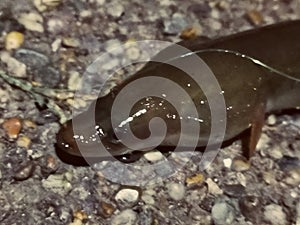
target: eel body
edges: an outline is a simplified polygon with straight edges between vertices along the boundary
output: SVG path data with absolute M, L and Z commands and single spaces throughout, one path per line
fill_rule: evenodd
M 231 140 L 243 132 L 248 131 L 244 147 L 244 156 L 249 158 L 253 153 L 258 142 L 266 113 L 277 112 L 286 109 L 300 109 L 300 19 L 267 26 L 203 42 L 198 39 L 176 43 L 191 50 L 192 54 L 174 55 L 171 61 L 179 64 L 188 62 L 193 54 L 201 58 L 213 73 L 221 89 L 220 95 L 225 99 L 225 121 L 217 121 L 216 126 L 225 126 L 225 133 L 223 138 L 215 137 L 211 134 L 212 126 L 212 118 L 211 107 L 208 101 L 209 96 L 218 90 L 208 85 L 204 92 L 197 82 L 183 71 L 167 63 L 150 62 L 142 69 L 112 90 L 109 94 L 94 101 L 88 110 L 62 125 L 57 135 L 57 149 L 72 155 L 79 156 L 85 155 L 92 156 L 95 149 L 99 151 L 99 139 L 104 146 L 106 151 L 114 156 L 118 156 L 130 153 L 134 151 L 145 151 L 157 146 L 145 145 L 143 141 L 135 141 L 130 149 L 122 143 L 122 134 L 125 138 L 128 127 L 137 140 L 143 140 L 150 137 L 156 139 L 156 134 L 150 131 L 149 126 L 153 118 L 159 117 L 165 121 L 165 138 L 161 140 L 160 146 L 173 147 L 178 144 L 180 138 L 184 137 L 183 148 L 203 147 L 207 145 L 209 140 L 212 145 Z M 171 80 L 180 86 L 190 96 L 190 100 L 185 100 L 184 96 L 175 88 L 168 91 L 168 96 L 156 96 L 141 97 L 132 107 L 127 117 L 112 113 L 112 106 L 117 97 L 125 87 L 142 78 L 150 78 L 154 76 L 163 79 Z M 182 132 L 181 126 L 183 122 L 193 125 L 200 126 L 200 133 Z M 149 85 L 142 90 L 134 89 L 132 93 L 148 93 L 156 84 L 149 81 Z M 167 100 L 169 95 L 173 95 L 180 100 L 179 106 L 175 107 Z M 191 102 L 195 107 L 197 113 L 192 115 L 189 109 Z M 95 114 L 95 121 L 90 121 L 87 112 Z M 164 55 L 172 46 L 161 52 L 158 56 Z M 201 78 L 202 74 L 199 70 L 193 72 Z M 118 121 L 119 126 L 113 125 L 112 120 Z M 72 125 L 76 121 L 76 130 Z M 127 128 L 122 129 L 125 123 Z

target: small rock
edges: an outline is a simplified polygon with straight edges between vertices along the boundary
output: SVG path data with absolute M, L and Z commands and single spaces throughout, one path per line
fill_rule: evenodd
M 221 225 L 232 224 L 234 220 L 235 216 L 235 212 L 233 207 L 227 203 L 225 202 L 217 202 L 212 208 L 211 214 L 213 220 L 216 225 Z
M 18 147 L 22 147 L 28 149 L 31 143 L 31 139 L 27 136 L 24 135 L 24 136 L 19 137 L 17 141 L 17 143 Z
M 103 217 L 106 218 L 110 217 L 116 209 L 112 204 L 105 202 L 101 202 L 101 212 L 100 212 Z
M 139 48 L 138 47 L 134 47 L 132 46 L 126 49 L 126 55 L 127 55 L 129 59 L 134 61 L 139 59 L 141 54 L 141 52 Z
M 64 196 L 72 189 L 72 185 L 71 184 L 68 180 L 65 174 L 56 174 L 54 175 L 50 175 L 47 179 L 43 179 L 42 182 L 42 186 L 46 189 L 48 189 L 63 196 Z
M 248 11 L 247 14 L 247 18 L 252 24 L 256 26 L 262 24 L 263 20 L 263 17 L 261 13 L 255 10 L 250 10 L 252 11 Z
M 47 23 L 47 30 L 51 33 L 58 34 L 56 33 L 61 33 L 66 27 L 65 28 L 66 24 L 61 19 L 57 18 L 50 18 Z
M 300 225 L 300 203 L 299 201 L 296 207 L 297 216 L 296 217 L 296 225 Z
M 13 31 L 11 32 L 6 35 L 5 42 L 5 46 L 6 50 L 10 50 L 19 48 L 23 43 L 24 41 L 24 35 L 22 33 L 15 31 Z
M 174 14 L 171 20 L 164 20 L 164 33 L 167 34 L 172 35 L 176 35 L 178 34 L 184 29 L 188 26 L 188 24 L 184 18 L 185 17 L 180 14 Z
M 249 170 L 250 166 L 250 163 L 245 161 L 241 159 L 234 159 L 232 164 L 231 169 L 235 171 L 240 172 L 244 171 Z
M 139 191 L 138 191 L 134 189 L 126 188 L 119 190 L 115 197 L 115 199 L 120 207 L 124 208 L 125 207 L 133 207 L 137 202 L 139 198 Z
M 71 90 L 75 91 L 79 88 L 81 87 L 81 82 L 82 80 L 80 75 L 79 72 L 75 71 L 70 71 L 69 74 L 70 74 L 68 82 L 68 89 Z
M 52 9 L 56 7 L 61 4 L 62 0 L 33 0 L 34 6 L 41 12 L 43 12 L 47 10 Z
M 269 115 L 267 119 L 267 124 L 272 126 L 273 125 L 277 124 L 276 123 L 276 117 L 273 113 L 272 115 Z
M 270 138 L 265 134 L 263 132 L 257 144 L 257 147 L 255 148 L 259 149 L 263 149 L 267 147 L 269 142 L 270 142 Z M 262 153 L 262 152 L 263 151 L 259 152 Z M 265 156 L 264 154 L 263 156 Z
M 150 205 L 154 205 L 155 204 L 155 200 L 154 199 L 151 195 L 147 194 L 143 194 L 141 198 L 145 204 Z
M 182 31 L 180 35 L 180 39 L 181 38 L 185 40 L 188 40 L 193 39 L 200 35 L 201 31 L 201 29 L 200 25 L 198 26 L 194 26 L 186 28 L 183 30 Z
M 168 193 L 171 198 L 176 201 L 179 201 L 183 199 L 185 195 L 185 188 L 183 184 L 177 183 L 172 182 L 172 183 L 167 184 Z
M 219 195 L 223 194 L 223 190 L 221 189 L 220 188 L 211 178 L 208 178 L 206 181 L 207 186 L 208 184 L 208 189 L 209 193 L 213 194 L 214 195 Z
M 212 10 L 209 4 L 205 0 L 205 2 L 197 4 L 193 4 L 189 6 L 187 10 L 193 12 L 195 15 L 196 16 L 200 18 L 204 18 L 209 17 Z
M 286 171 L 298 168 L 300 168 L 300 162 L 299 158 L 296 157 L 284 156 L 279 160 L 278 159 L 278 164 L 281 170 Z
M 37 126 L 33 121 L 26 119 L 22 121 L 24 122 L 23 123 L 24 129 L 32 129 L 33 130 L 37 128 Z
M 228 196 L 235 197 L 242 197 L 240 196 L 244 195 L 245 191 L 245 187 L 243 185 L 239 184 L 229 184 L 231 185 L 225 184 L 223 188 L 226 195 L 227 194 Z
M 137 220 L 137 216 L 136 212 L 135 212 L 131 209 L 127 209 L 123 211 L 119 213 L 119 214 L 112 218 L 111 223 L 111 225 L 135 225 Z
M 22 126 L 21 120 L 18 118 L 14 117 L 14 118 L 7 119 L 2 125 L 6 133 L 9 138 L 13 139 L 17 138 L 21 130 Z
M 122 16 L 124 12 L 125 9 L 124 8 L 122 4 L 112 3 L 108 4 L 107 5 L 107 13 L 112 16 L 118 18 Z
M 61 76 L 58 70 L 57 70 L 50 66 L 45 66 L 47 67 L 39 68 L 34 75 L 34 81 L 39 83 L 43 85 L 44 86 L 52 88 L 56 87 L 60 82 L 61 80 Z
M 300 183 L 300 168 L 294 168 L 296 169 L 292 169 L 287 172 L 286 177 L 284 180 L 287 184 L 289 184 L 293 186 L 299 185 Z
M 104 43 L 104 47 L 106 51 L 107 52 L 113 55 L 121 55 L 123 52 L 123 47 L 121 42 L 117 39 L 113 39 L 109 40 Z
M 61 46 L 62 40 L 59 38 L 56 39 L 56 40 L 52 42 L 51 47 L 53 52 L 57 52 L 58 50 Z
M 250 195 L 246 196 L 245 196 L 239 199 L 239 205 L 241 212 L 245 218 L 255 224 L 259 224 L 259 219 L 261 218 L 262 210 L 261 211 L 262 205 L 262 200 L 258 197 Z
M 264 181 L 268 184 L 275 185 L 277 183 L 276 179 L 275 174 L 271 172 L 266 171 L 264 172 L 263 173 L 263 177 Z
M 228 159 L 224 159 L 223 162 L 224 166 L 227 168 L 231 168 L 232 163 L 232 159 L 230 158 L 226 158 Z
M 52 174 L 52 173 L 56 172 L 59 167 L 59 162 L 56 158 L 49 154 L 49 155 L 46 156 L 41 159 L 40 164 L 41 169 L 42 173 L 44 173 L 46 175 Z
M 25 163 L 19 167 L 16 171 L 14 175 L 14 179 L 20 181 L 26 180 L 27 179 L 32 176 L 33 172 L 34 172 L 35 166 L 33 162 L 32 161 L 28 161 L 30 162 Z
M 74 217 L 75 218 L 80 220 L 83 221 L 83 220 L 88 218 L 88 216 L 85 212 L 81 211 L 75 211 L 73 215 Z
M 29 67 L 33 69 L 43 68 L 46 65 L 50 63 L 50 62 L 49 58 L 45 55 L 39 52 L 33 50 L 23 48 L 19 49 L 18 49 L 13 56 L 21 62 L 25 64 Z
M 69 47 L 76 48 L 80 46 L 80 44 L 79 40 L 75 39 L 77 38 L 66 37 L 62 39 L 62 43 L 65 47 Z
M 199 184 L 203 183 L 204 179 L 204 174 L 200 173 L 196 174 L 195 176 L 189 177 L 186 178 L 186 182 L 188 185 Z
M 26 77 L 26 65 L 14 58 L 10 56 L 11 55 L 7 52 L 1 52 L 0 54 L 0 58 L 2 62 L 4 62 L 7 66 L 7 71 L 9 72 L 16 77 L 18 77 L 22 78 Z
M 278 146 L 277 146 L 273 148 L 268 151 L 268 155 L 274 159 L 278 159 L 277 160 L 282 158 L 283 156 L 283 154 L 281 148 Z
M 210 23 L 211 28 L 214 30 L 220 30 L 222 28 L 222 24 L 217 20 L 211 20 Z
M 30 13 L 23 13 L 19 15 L 18 22 L 23 25 L 24 25 L 26 29 L 33 31 L 39 32 L 42 33 L 44 32 L 43 21 L 43 17 L 37 13 L 32 12 Z
M 272 204 L 265 206 L 264 213 L 264 218 L 272 224 L 277 225 L 283 225 L 287 224 L 286 215 L 283 210 L 281 206 L 275 204 Z
M 158 151 L 150 151 L 152 152 L 148 152 L 144 154 L 145 159 L 151 162 L 154 162 L 162 160 L 164 157 L 162 153 Z

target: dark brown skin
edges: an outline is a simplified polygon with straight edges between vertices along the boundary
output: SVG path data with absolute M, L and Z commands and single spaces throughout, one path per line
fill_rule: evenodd
M 291 21 L 260 28 L 205 42 L 195 40 L 180 42 L 179 44 L 188 48 L 197 54 L 209 67 L 216 77 L 222 90 L 226 105 L 226 116 L 227 122 L 224 142 L 230 140 L 246 130 L 250 133 L 244 141 L 244 156 L 248 158 L 252 155 L 258 142 L 266 113 L 277 112 L 286 109 L 300 109 L 300 21 Z M 176 146 L 180 135 L 180 120 L 187 120 L 191 123 L 200 124 L 201 134 L 184 134 L 188 140 L 198 139 L 197 147 L 206 146 L 211 130 L 211 114 L 206 96 L 196 83 L 182 71 L 167 64 L 149 62 L 144 68 L 115 88 L 106 96 L 98 99 L 94 102 L 96 124 L 102 128 L 103 134 L 99 136 L 106 149 L 111 155 L 116 156 L 130 153 L 134 150 L 125 147 L 114 135 L 115 129 L 111 123 L 111 107 L 117 95 L 122 88 L 139 78 L 156 75 L 164 78 L 171 79 L 185 89 L 194 102 L 199 115 L 198 120 L 187 118 L 179 118 L 178 113 L 185 109 L 183 105 L 179 112 L 166 101 L 161 98 L 152 97 L 147 99 L 143 98 L 131 108 L 131 116 L 142 110 L 147 110 L 144 114 L 133 119 L 129 124 L 133 134 L 142 140 L 150 136 L 149 127 L 149 121 L 155 117 L 160 117 L 167 123 L 167 133 L 165 138 L 159 146 Z M 75 156 L 82 156 L 82 151 L 89 156 L 93 156 L 93 150 L 99 148 L 97 143 L 88 138 L 95 133 L 94 124 L 86 120 L 86 112 L 77 117 L 77 129 L 75 135 L 84 136 L 84 141 L 76 143 L 72 123 L 72 119 L 63 125 L 57 136 L 57 151 L 62 151 Z M 149 150 L 139 143 L 135 143 L 134 149 L 142 151 Z M 189 60 L 190 56 L 186 56 L 175 60 Z M 113 118 L 123 122 L 129 118 Z M 193 147 L 187 143 L 184 147 L 188 149 Z M 215 145 L 221 141 L 216 138 Z M 164 49 L 157 57 L 164 54 Z M 224 126 L 224 122 L 220 122 L 220 126 Z M 178 94 L 175 89 L 173 95 Z M 154 107 L 147 107 L 148 103 Z M 87 111 L 94 111 L 92 107 Z M 176 116 L 174 120 L 172 114 Z

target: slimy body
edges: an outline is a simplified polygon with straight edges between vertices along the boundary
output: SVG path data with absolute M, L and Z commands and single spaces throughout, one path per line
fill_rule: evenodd
M 253 154 L 260 135 L 264 120 L 266 114 L 287 109 L 300 109 L 300 21 L 290 21 L 255 29 L 204 42 L 196 40 L 185 41 L 177 43 L 189 49 L 194 53 L 198 55 L 208 66 L 215 76 L 221 88 L 226 107 L 226 128 L 223 142 L 230 140 L 247 130 L 249 131 L 244 154 L 248 158 Z M 149 62 L 145 67 L 116 87 L 107 95 L 96 100 L 88 110 L 90 112 L 95 109 L 95 121 L 87 121 L 85 112 L 77 117 L 77 128 L 75 132 L 71 120 L 63 124 L 57 136 L 57 150 L 80 157 L 84 154 L 96 149 L 98 145 L 92 137 L 96 134 L 110 154 L 114 156 L 119 156 L 130 153 L 134 150 L 147 151 L 141 143 L 134 143 L 134 149 L 129 149 L 116 137 L 117 127 L 113 127 L 111 120 L 111 108 L 116 97 L 124 87 L 141 78 L 156 76 L 172 80 L 181 86 L 191 98 L 196 107 L 198 114 L 197 118 L 191 116 L 183 118 L 179 116 L 185 111 L 188 104 L 183 101 L 180 108 L 175 109 L 166 99 L 152 96 L 140 99 L 131 109 L 130 118 L 113 118 L 122 121 L 127 121 L 133 134 L 140 139 L 145 139 L 150 135 L 149 122 L 156 117 L 162 118 L 167 125 L 166 136 L 159 146 L 176 146 L 181 135 L 180 121 L 183 120 L 200 125 L 200 134 L 186 134 L 186 139 L 191 141 L 196 139 L 198 148 L 207 144 L 211 129 L 211 113 L 207 98 L 208 93 L 204 93 L 194 80 L 179 69 L 165 63 Z M 174 60 L 188 60 L 192 56 L 188 55 L 174 55 Z M 190 148 L 188 142 L 182 147 Z M 177 89 L 170 93 L 177 94 Z M 158 56 L 166 51 L 164 49 Z M 220 122 L 220 126 L 225 124 Z

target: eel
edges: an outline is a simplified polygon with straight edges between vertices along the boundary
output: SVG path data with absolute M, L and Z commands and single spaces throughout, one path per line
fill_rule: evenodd
M 176 43 L 188 49 L 193 53 L 183 53 L 172 55 L 172 45 L 161 52 L 153 58 L 163 57 L 167 63 L 154 61 L 148 62 L 143 68 L 114 88 L 105 97 L 100 97 L 93 102 L 88 110 L 63 124 L 57 135 L 56 151 L 79 157 L 93 157 L 95 153 L 100 151 L 100 155 L 108 155 L 102 152 L 104 151 L 115 157 L 134 156 L 157 147 L 157 143 L 152 145 L 142 142 L 150 137 L 160 141 L 158 147 L 174 148 L 180 143 L 182 148 L 186 150 L 225 143 L 237 137 L 242 133 L 247 133 L 243 137 L 243 155 L 248 159 L 253 155 L 261 133 L 266 114 L 281 112 L 286 109 L 300 109 L 300 20 L 283 22 L 258 28 L 203 42 L 199 39 L 184 41 Z M 171 64 L 189 64 L 193 55 L 199 56 L 209 68 L 214 75 L 221 89 L 220 95 L 224 98 L 225 121 L 222 120 L 215 122 L 214 126 L 225 127 L 222 139 L 218 136 L 214 137 L 212 133 L 212 113 L 209 98 L 216 98 L 216 87 L 210 87 L 210 83 L 200 84 L 185 72 Z M 174 95 L 180 102 L 175 107 L 161 91 L 162 96 L 144 96 L 143 93 L 150 93 L 156 85 L 160 86 L 163 79 L 171 80 L 186 92 L 190 98 L 187 98 L 175 88 L 168 89 L 168 95 Z M 139 88 L 133 85 L 132 94 L 140 93 L 142 98 L 135 102 L 122 98 L 122 90 L 142 78 L 150 78 L 143 81 L 149 86 Z M 134 103 L 131 108 L 129 114 L 113 113 L 113 106 L 116 96 L 121 96 L 120 100 Z M 164 130 L 165 136 L 161 139 L 153 131 L 151 127 L 158 117 L 163 119 L 166 126 Z M 200 132 L 182 131 L 181 127 L 184 122 L 191 126 L 200 126 Z M 203 71 L 196 70 L 197 66 L 193 64 L 188 66 L 196 75 L 204 80 Z M 126 135 L 132 135 L 136 137 L 129 147 L 122 142 Z M 191 104 L 195 106 L 196 112 L 190 109 Z M 155 76 L 156 83 L 150 81 Z M 103 146 L 99 148 L 99 141 Z M 186 141 L 180 142 L 183 137 Z M 90 118 L 93 113 L 95 118 Z M 76 121 L 76 130 L 74 125 Z

